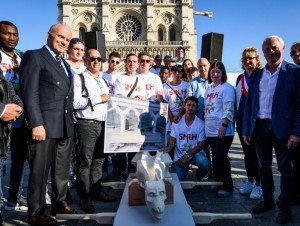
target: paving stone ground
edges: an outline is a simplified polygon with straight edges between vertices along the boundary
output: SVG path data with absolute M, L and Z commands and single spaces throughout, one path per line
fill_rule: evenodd
M 229 157 L 231 158 L 232 174 L 234 185 L 234 191 L 231 197 L 225 198 L 218 198 L 215 193 L 210 192 L 208 186 L 198 186 L 192 189 L 188 189 L 184 190 L 185 195 L 188 202 L 194 212 L 228 213 L 249 213 L 252 206 L 256 204 L 259 200 L 252 200 L 247 196 L 240 195 L 239 190 L 246 179 L 246 175 L 244 165 L 243 154 L 240 143 L 237 136 L 236 136 L 231 147 Z M 258 225 L 269 226 L 276 225 L 275 220 L 277 214 L 278 208 L 274 211 L 269 211 L 262 214 L 253 214 L 251 220 L 216 220 L 209 225 L 215 226 L 247 226 Z M 5 221 L 5 226 L 18 225 L 28 225 L 26 219 L 26 212 L 8 211 L 2 210 L 2 215 Z M 123 192 L 122 190 L 118 190 L 108 189 L 107 192 L 112 195 L 115 195 L 118 199 L 116 203 L 109 203 L 93 202 L 96 208 L 96 212 L 116 212 Z M 292 221 L 286 226 L 300 226 L 300 206 L 292 206 Z M 80 220 L 76 221 L 61 221 L 57 224 L 61 226 L 66 225 L 70 226 L 77 225 L 77 226 L 84 225 L 92 226 L 93 225 L 99 225 L 94 221 L 86 221 Z M 277 165 L 274 156 L 273 166 L 273 170 L 275 185 L 275 201 L 279 194 L 279 182 L 280 176 L 277 170 Z M 10 160 L 8 158 L 7 165 L 7 176 L 2 177 L 2 181 L 4 196 L 6 199 L 8 191 L 9 179 Z M 79 200 L 77 196 L 75 188 L 71 187 L 71 191 L 73 198 L 73 202 L 72 206 L 80 213 L 83 213 L 78 205 Z M 27 164 L 26 166 L 24 181 L 24 194 L 26 194 L 29 170 Z M 190 180 L 194 180 L 195 176 L 194 175 L 195 169 L 191 169 L 188 178 Z M 109 181 L 117 180 L 118 179 L 110 175 Z M 123 225 L 127 226 L 131 225 Z

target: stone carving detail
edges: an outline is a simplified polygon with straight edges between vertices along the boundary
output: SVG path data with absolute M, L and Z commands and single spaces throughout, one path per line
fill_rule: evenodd
M 78 11 L 78 9 L 72 9 L 71 11 L 73 15 L 77 15 Z
M 154 10 L 155 15 L 158 16 L 160 14 L 160 10 Z
M 140 21 L 134 16 L 128 15 L 124 15 L 117 21 L 116 26 L 116 32 L 118 36 L 119 40 L 128 41 L 134 41 L 141 35 L 142 31 L 142 26 Z
M 100 8 L 96 8 L 95 10 L 97 15 L 101 15 L 102 13 L 102 9 Z
M 72 3 L 85 3 L 94 4 L 100 2 L 100 0 L 72 0 Z
M 166 14 L 163 18 L 163 20 L 166 25 L 170 24 L 172 19 L 171 16 L 167 15 Z
M 110 10 L 112 14 L 115 13 L 116 9 L 115 7 L 110 7 Z
M 152 156 L 147 152 L 143 152 L 140 160 L 137 160 L 136 165 L 136 176 L 138 180 L 141 187 L 145 188 L 145 198 L 146 204 L 148 208 L 155 218 L 162 219 L 164 214 L 165 206 L 164 202 L 167 197 L 166 194 L 166 190 L 165 185 L 163 179 L 170 178 L 169 169 L 171 165 L 172 161 L 169 156 L 161 152 L 157 152 L 156 156 Z
M 91 23 L 93 18 L 91 14 L 89 13 L 87 13 L 83 15 L 83 18 L 86 23 Z

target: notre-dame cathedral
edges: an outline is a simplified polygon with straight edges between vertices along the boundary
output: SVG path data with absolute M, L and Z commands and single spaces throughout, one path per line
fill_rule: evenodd
M 73 31 L 73 37 L 79 37 L 84 40 L 85 32 L 94 31 L 99 31 L 105 35 L 105 39 L 106 55 L 113 51 L 119 52 L 123 59 L 129 52 L 138 53 L 142 51 L 146 51 L 153 55 L 159 54 L 163 56 L 168 55 L 175 57 L 176 49 L 181 46 L 185 48 L 186 52 L 185 57 L 197 62 L 197 34 L 194 27 L 193 6 L 193 0 L 58 0 L 58 21 L 69 25 Z

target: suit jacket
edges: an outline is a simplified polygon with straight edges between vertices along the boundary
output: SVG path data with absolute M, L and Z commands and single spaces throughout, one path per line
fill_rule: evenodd
M 274 134 L 277 138 L 282 139 L 287 139 L 291 135 L 300 135 L 300 69 L 294 65 L 283 61 L 280 69 L 276 86 L 273 98 L 272 110 L 271 114 L 272 126 Z M 259 69 L 252 77 L 252 82 L 249 88 L 249 94 L 246 103 L 244 112 L 243 129 L 243 136 L 252 136 L 254 129 L 259 108 L 259 84 L 263 73 L 263 69 Z
M 73 111 L 73 98 L 74 94 L 73 87 L 73 79 L 72 74 L 68 66 L 66 67 L 69 74 L 69 78 L 45 46 L 42 49 L 27 51 L 24 55 L 20 66 L 21 92 L 25 109 L 28 128 L 31 129 L 42 124 L 46 131 L 46 138 L 64 138 L 72 136 L 74 132 Z M 65 65 L 68 64 L 63 60 Z

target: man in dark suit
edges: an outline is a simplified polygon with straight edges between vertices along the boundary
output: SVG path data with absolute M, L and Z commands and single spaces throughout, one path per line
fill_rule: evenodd
M 58 213 L 72 214 L 76 211 L 65 203 L 66 194 L 74 128 L 73 117 L 73 95 L 74 97 L 72 78 L 72 74 L 65 60 L 61 58 L 61 54 L 67 50 L 72 34 L 70 28 L 62 24 L 56 24 L 51 26 L 49 31 L 46 45 L 40 49 L 28 51 L 25 53 L 20 66 L 21 84 L 21 90 L 24 103 L 29 133 L 29 164 L 30 170 L 28 190 L 28 222 L 34 225 L 52 225 L 56 224 L 56 220 L 44 214 L 45 204 L 45 196 L 48 173 L 51 166 L 52 195 L 51 206 L 51 214 L 54 215 Z
M 272 150 L 274 146 L 279 171 L 281 175 L 281 190 L 279 208 L 280 209 L 275 222 L 282 224 L 289 222 L 291 217 L 291 211 L 290 206 L 293 193 L 293 172 L 291 166 L 292 147 L 299 145 L 300 139 L 300 80 L 294 65 L 288 63 L 283 60 L 282 56 L 284 49 L 284 42 L 279 36 L 269 36 L 263 41 L 262 49 L 267 62 L 266 66 L 262 69 L 260 69 L 252 76 L 253 80 L 249 89 L 249 95 L 246 103 L 244 115 L 243 139 L 248 144 L 254 142 L 259 161 L 259 171 L 261 179 L 264 200 L 256 205 L 250 210 L 254 213 L 261 213 L 266 211 L 275 209 L 273 193 L 274 193 L 274 185 L 271 164 L 272 166 Z

